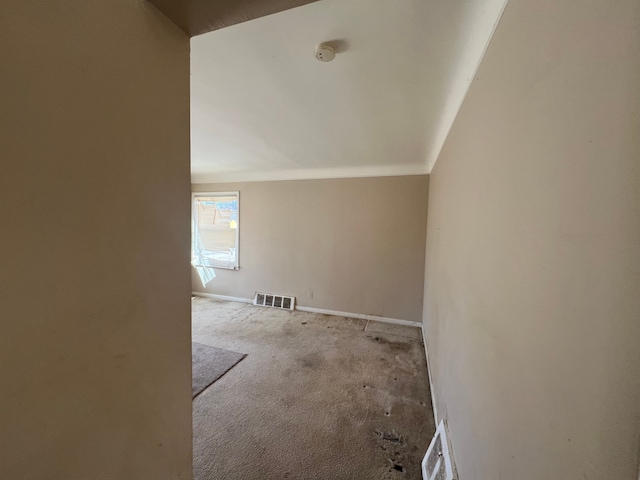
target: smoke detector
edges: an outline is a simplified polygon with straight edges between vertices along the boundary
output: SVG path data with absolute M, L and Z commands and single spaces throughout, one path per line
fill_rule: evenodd
M 317 60 L 324 62 L 328 62 L 332 61 L 335 57 L 335 51 L 332 46 L 325 43 L 320 43 L 322 44 L 317 45 L 315 51 L 315 56 Z

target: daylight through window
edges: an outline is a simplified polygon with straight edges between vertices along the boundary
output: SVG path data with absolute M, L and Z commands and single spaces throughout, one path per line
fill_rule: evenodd
M 239 192 L 226 192 L 224 193 L 212 193 L 194 194 L 193 198 L 192 229 L 192 265 L 199 267 L 208 267 L 236 269 L 240 266 L 238 262 L 239 256 Z

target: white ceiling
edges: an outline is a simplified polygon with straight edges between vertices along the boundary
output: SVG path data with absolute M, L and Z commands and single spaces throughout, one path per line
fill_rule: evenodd
M 428 172 L 434 163 L 507 0 L 323 0 L 196 37 L 191 40 L 191 83 L 192 179 L 193 183 L 415 174 Z M 334 40 L 339 52 L 333 62 L 323 64 L 314 58 L 316 44 Z

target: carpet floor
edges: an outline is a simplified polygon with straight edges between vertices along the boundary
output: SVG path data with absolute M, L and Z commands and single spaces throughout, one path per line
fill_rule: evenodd
M 245 354 L 240 353 L 218 348 L 194 342 L 192 344 L 192 398 L 194 398 L 212 384 L 244 358 Z
M 234 368 L 195 398 L 193 402 L 194 456 L 194 480 L 252 480 L 257 479 L 334 480 L 421 479 L 420 462 L 435 431 L 424 352 L 419 329 L 349 318 L 280 310 L 195 297 L 193 303 L 193 341 L 248 354 Z

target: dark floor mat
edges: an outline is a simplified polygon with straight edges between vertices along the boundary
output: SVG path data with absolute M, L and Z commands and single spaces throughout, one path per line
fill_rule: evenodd
M 192 345 L 192 398 L 194 398 L 221 377 L 247 355 L 235 352 L 193 342 Z

